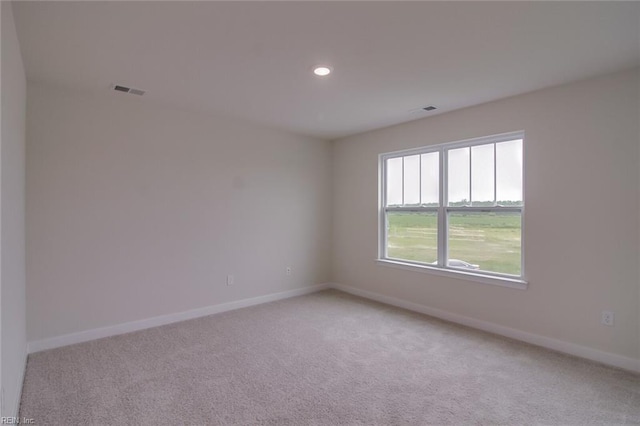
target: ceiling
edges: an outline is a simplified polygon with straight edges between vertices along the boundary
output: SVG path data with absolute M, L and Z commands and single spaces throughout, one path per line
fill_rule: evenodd
M 28 81 L 103 93 L 113 96 L 132 96 L 108 91 L 112 82 L 146 90 L 142 101 L 236 117 L 306 135 L 333 139 L 596 75 L 640 65 L 640 2 L 183 2 L 49 2 L 14 2 L 14 13 Z M 314 77 L 311 70 L 315 64 L 330 64 L 335 72 L 327 78 Z M 433 112 L 413 111 L 429 104 L 439 108 Z

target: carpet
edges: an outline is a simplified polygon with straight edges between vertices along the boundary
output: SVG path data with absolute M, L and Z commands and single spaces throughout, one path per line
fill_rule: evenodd
M 640 376 L 631 373 L 332 290 L 307 295 L 127 334 L 36 353 L 29 356 L 19 415 L 34 419 L 40 425 L 409 425 L 640 424 Z

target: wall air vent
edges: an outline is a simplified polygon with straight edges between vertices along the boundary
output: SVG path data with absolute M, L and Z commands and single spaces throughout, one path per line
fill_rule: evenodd
M 116 91 L 122 92 L 136 95 L 141 96 L 145 94 L 145 91 L 143 90 L 132 88 L 126 86 L 120 85 L 112 85 L 112 89 Z

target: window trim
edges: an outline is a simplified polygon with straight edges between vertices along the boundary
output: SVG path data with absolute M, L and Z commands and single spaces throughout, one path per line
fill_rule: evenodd
M 425 264 L 414 263 L 407 261 L 388 259 L 375 259 L 376 265 L 410 271 L 464 280 L 510 288 L 526 290 L 528 286 L 528 281 L 521 279 L 470 272 L 463 270 L 441 268 L 434 266 L 429 266 Z
M 526 289 L 528 283 L 525 278 L 525 245 L 524 241 L 525 215 L 525 196 L 524 192 L 525 180 L 525 165 L 523 160 L 522 170 L 523 206 L 447 206 L 448 186 L 447 171 L 449 150 L 488 144 L 494 144 L 519 139 L 523 140 L 523 159 L 524 157 L 524 130 L 505 133 L 475 138 L 379 154 L 378 186 L 379 190 L 378 256 L 375 262 L 379 265 L 388 266 L 452 277 L 515 288 Z M 444 265 L 448 248 L 448 214 L 452 212 L 475 212 L 521 212 L 521 272 L 519 276 L 488 271 L 468 271 Z M 414 206 L 386 207 L 386 161 L 389 159 L 414 155 L 427 154 L 433 152 L 439 152 L 439 207 Z M 436 212 L 438 217 L 438 253 L 437 266 L 408 260 L 391 258 L 387 256 L 387 211 Z M 497 166 L 494 159 L 494 173 Z M 494 178 L 494 186 L 498 184 Z

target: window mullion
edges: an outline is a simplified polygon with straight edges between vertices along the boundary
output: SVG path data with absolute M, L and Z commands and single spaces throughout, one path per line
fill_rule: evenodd
M 448 181 L 447 177 L 448 171 L 447 163 L 448 159 L 448 151 L 444 149 L 440 149 L 440 153 L 439 157 L 440 163 L 440 173 L 439 200 L 440 204 L 438 210 L 438 261 L 437 259 L 438 266 L 442 267 L 446 265 L 447 241 L 447 232 L 445 207 L 448 202 L 448 193 L 447 195 Z
M 422 155 L 420 155 L 418 156 L 419 160 L 419 205 L 421 205 L 423 204 L 422 199 Z
M 468 196 L 469 194 L 469 201 L 468 205 L 471 206 L 473 205 L 472 192 L 472 162 L 473 164 L 472 157 L 472 151 L 471 147 L 468 147 L 469 153 L 469 191 Z
M 406 204 L 405 203 L 404 195 L 405 193 L 405 181 L 404 183 L 405 174 L 404 165 L 405 157 L 402 157 L 402 205 Z
M 380 212 L 379 221 L 379 231 L 383 237 L 382 241 L 379 242 L 379 255 L 382 259 L 387 257 L 387 238 L 388 240 L 387 229 L 388 226 L 387 221 L 387 188 L 388 184 L 387 173 L 387 163 L 388 159 L 382 159 L 381 164 L 381 172 L 383 181 L 380 195 L 382 207 Z
M 494 203 L 492 204 L 497 205 L 497 200 L 497 162 L 496 145 L 494 142 L 493 146 L 494 168 Z

